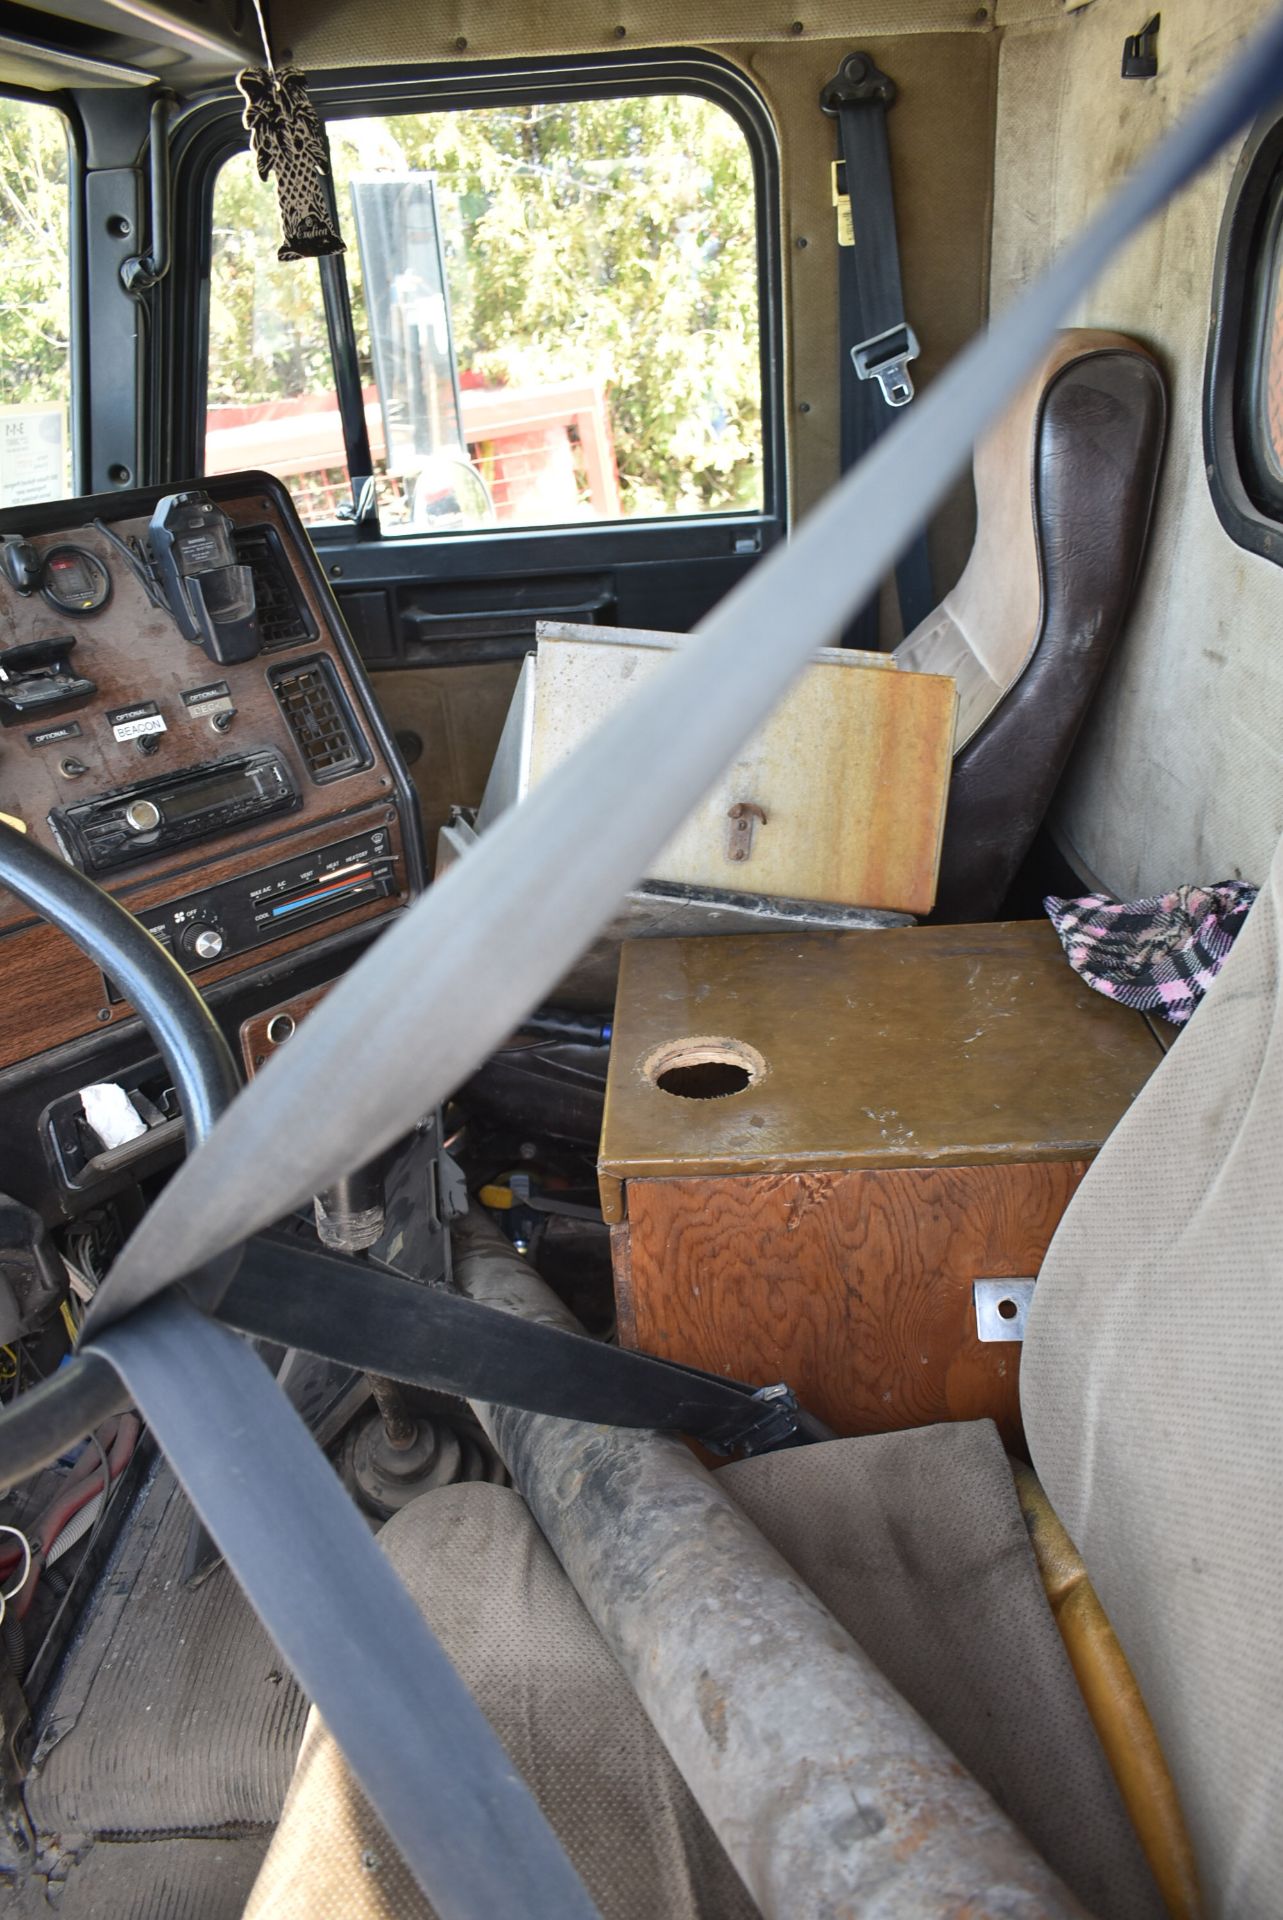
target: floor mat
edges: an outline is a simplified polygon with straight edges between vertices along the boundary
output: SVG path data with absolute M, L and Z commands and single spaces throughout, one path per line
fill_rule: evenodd
M 186 1838 L 121 1844 L 95 1843 L 60 1877 L 47 1884 L 43 1878 L 35 1878 L 7 1900 L 0 1892 L 0 1915 L 10 1920 L 104 1920 L 239 1920 L 270 1839 L 269 1829 L 233 1838 Z
M 194 1589 L 180 1584 L 191 1510 L 168 1468 L 160 1463 L 114 1561 L 108 1565 L 37 1730 L 37 1764 L 26 1786 L 27 1811 L 39 1835 L 197 1834 L 274 1825 L 280 1813 L 302 1735 L 306 1703 L 228 1571 L 221 1565 Z M 187 1920 L 187 1907 L 172 1908 Z

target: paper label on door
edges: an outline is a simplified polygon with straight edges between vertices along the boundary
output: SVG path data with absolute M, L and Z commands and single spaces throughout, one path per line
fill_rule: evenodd
M 66 408 L 57 406 L 0 406 L 0 508 L 22 507 L 59 499 L 68 491 L 66 448 Z

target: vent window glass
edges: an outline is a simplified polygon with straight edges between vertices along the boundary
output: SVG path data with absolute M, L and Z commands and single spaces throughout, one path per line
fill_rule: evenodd
M 329 121 L 376 508 L 385 533 L 584 523 L 760 510 L 763 503 L 762 403 L 754 168 L 745 134 L 724 107 L 689 94 L 655 95 Z M 285 480 L 309 523 L 349 516 L 366 505 L 348 459 L 317 266 L 279 263 L 275 193 L 243 153 L 226 161 L 214 186 L 205 471 L 263 467 Z
M 69 495 L 72 491 L 70 425 L 71 382 L 69 192 L 69 143 L 64 115 L 49 105 L 0 96 L 0 508 L 19 507 Z

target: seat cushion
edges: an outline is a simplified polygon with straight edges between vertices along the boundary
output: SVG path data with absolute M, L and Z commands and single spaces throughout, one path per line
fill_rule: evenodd
M 1142 1688 L 1183 1803 L 1211 1913 L 1260 1920 L 1283 1910 L 1283 1666 L 1279 1628 L 1283 1567 L 1283 984 L 1283 849 L 1237 943 L 1192 1020 L 1103 1149 L 1065 1215 L 1038 1279 L 1020 1373 L 1024 1422 L 1038 1475 L 1081 1551 Z
M 1083 1706 L 1037 1575 L 1005 1455 L 992 1424 L 983 1422 L 839 1441 L 724 1468 L 724 1482 L 760 1528 L 1037 1845 L 1100 1920 L 1158 1920 L 1160 1905 Z M 389 1553 L 550 1818 L 608 1920 L 737 1920 L 756 1911 L 518 1495 L 470 1485 L 426 1495 L 390 1522 L 382 1537 Z M 246 1913 L 250 1920 L 419 1920 L 430 1912 L 352 1784 L 333 1743 L 314 1718 L 278 1835 Z M 819 1920 L 800 1886 L 790 1920 Z
M 517 1492 L 469 1483 L 425 1495 L 390 1520 L 381 1537 L 388 1554 L 533 1791 L 607 1920 L 751 1920 L 757 1911 Z M 428 1920 L 433 1913 L 354 1783 L 331 1737 L 313 1712 L 275 1841 L 246 1910 L 247 1920 Z

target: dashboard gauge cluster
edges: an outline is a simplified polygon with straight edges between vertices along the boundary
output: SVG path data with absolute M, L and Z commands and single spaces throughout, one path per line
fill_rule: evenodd
M 112 589 L 111 575 L 105 562 L 87 548 L 60 543 L 44 553 L 41 574 L 41 590 L 47 603 L 60 612 L 74 618 L 99 612 L 108 604 Z

